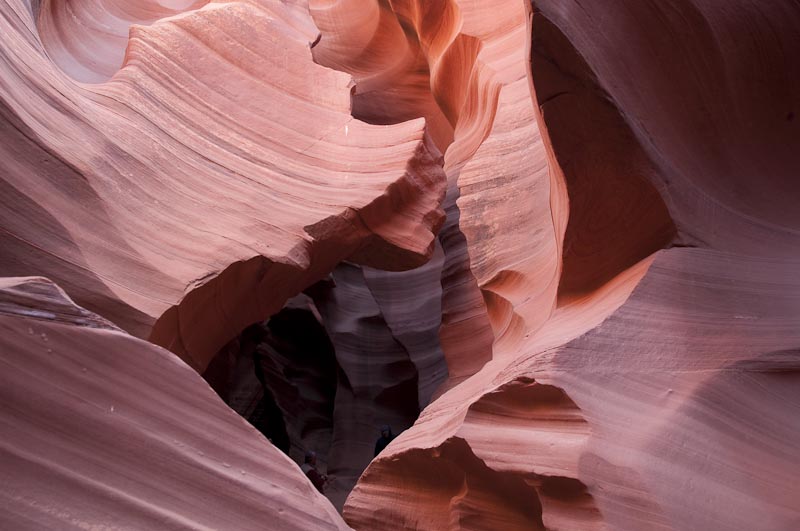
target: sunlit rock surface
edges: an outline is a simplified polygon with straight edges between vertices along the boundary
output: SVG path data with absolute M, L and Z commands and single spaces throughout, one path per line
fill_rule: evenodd
M 606 1 L 324 0 L 222 2 L 0 0 L 0 276 L 47 276 L 88 311 L 78 309 L 47 281 L 5 280 L 0 309 L 16 321 L 69 322 L 77 335 L 99 334 L 168 358 L 167 352 L 125 335 L 122 330 L 172 350 L 220 390 L 218 371 L 251 370 L 235 353 L 242 329 L 276 315 L 289 299 L 304 291 L 335 352 L 313 369 L 286 348 L 261 348 L 291 442 L 289 454 L 297 463 L 305 449 L 319 449 L 331 478 L 325 499 L 302 490 L 308 506 L 286 502 L 308 485 L 293 464 L 229 411 L 188 367 L 155 378 L 118 366 L 109 346 L 96 363 L 137 392 L 168 393 L 179 385 L 181 400 L 198 401 L 194 425 L 228 419 L 237 429 L 215 426 L 225 450 L 263 464 L 274 486 L 256 506 L 234 483 L 219 504 L 183 526 L 244 527 L 284 503 L 286 528 L 311 529 L 346 525 L 362 530 L 663 529 L 798 529 L 800 523 L 800 225 L 800 32 L 800 6 L 791 0 Z M 92 487 L 62 488 L 36 472 L 25 486 L 5 488 L 1 516 L 15 527 L 81 522 L 147 528 L 142 512 L 88 507 Z M 48 432 L 51 446 L 33 447 L 51 462 L 65 443 L 86 450 L 76 435 L 92 416 L 76 387 L 74 400 L 57 404 L 76 424 Z M 139 482 L 174 493 L 170 481 L 216 492 L 217 475 L 178 467 L 163 483 L 142 472 Z M 3 403 L 8 429 L 30 426 L 35 400 L 7 392 Z M 2 360 L 24 375 L 59 368 L 45 347 L 41 358 L 3 353 Z M 385 422 L 404 432 L 371 464 L 371 446 Z M 97 438 L 137 429 L 115 419 L 97 426 Z M 39 389 L 37 380 L 5 376 L 12 393 Z M 172 432 L 156 423 L 145 434 L 168 446 Z M 33 466 L 17 451 L 1 464 L 21 471 Z M 114 485 L 120 500 L 137 499 L 137 484 Z M 72 477 L 84 464 L 67 461 L 56 472 Z M 14 352 L 35 348 L 23 328 Z M 242 521 L 199 520 L 224 517 L 233 505 Z
M 52 62 L 46 22 L 58 2 L 46 2 L 35 9 L 20 0 L 1 3 L 0 36 L 2 40 L 3 186 L 3 267 L 6 274 L 42 274 L 73 292 L 77 301 L 100 312 L 127 331 L 171 349 L 201 371 L 217 351 L 247 325 L 279 310 L 288 298 L 325 275 L 343 258 L 392 270 L 423 264 L 433 251 L 434 234 L 444 220 L 440 205 L 446 187 L 438 152 L 426 134 L 423 119 L 387 127 L 366 124 L 350 116 L 350 76 L 313 63 L 309 45 L 319 36 L 306 7 L 277 1 L 216 3 L 144 26 L 132 25 L 123 64 L 108 82 L 89 86 L 73 80 L 73 61 Z M 87 9 L 104 10 L 103 2 L 85 2 Z M 90 38 L 83 32 L 71 39 Z

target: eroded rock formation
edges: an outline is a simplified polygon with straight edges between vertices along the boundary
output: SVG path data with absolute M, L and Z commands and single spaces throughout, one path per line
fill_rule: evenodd
M 471 201 L 467 189 L 487 181 L 488 165 L 477 166 L 496 134 L 506 133 L 503 148 L 522 135 L 505 125 L 522 114 L 505 115 L 502 91 L 490 134 L 459 174 L 461 229 L 466 237 L 472 269 L 484 294 L 496 337 L 492 363 L 433 403 L 387 455 L 369 468 L 345 506 L 345 518 L 357 528 L 381 527 L 399 521 L 414 529 L 437 529 L 416 519 L 419 509 L 389 502 L 408 490 L 408 470 L 391 464 L 424 450 L 432 457 L 456 440 L 467 443 L 481 464 L 461 464 L 464 477 L 485 465 L 539 486 L 543 475 L 563 489 L 537 489 L 541 513 L 527 519 L 527 528 L 615 528 L 737 529 L 763 526 L 786 529 L 796 526 L 798 490 L 788 478 L 799 470 L 784 451 L 800 440 L 797 419 L 798 310 L 796 209 L 798 156 L 788 154 L 800 145 L 800 134 L 792 123 L 798 100 L 798 68 L 784 61 L 781 50 L 800 50 L 800 43 L 787 20 L 799 21 L 797 8 L 786 3 L 766 11 L 742 4 L 737 15 L 695 1 L 667 7 L 641 2 L 584 5 L 536 1 L 529 26 L 533 98 L 544 145 L 538 159 L 549 163 L 551 218 L 524 223 L 527 235 L 554 235 L 559 248 L 560 268 L 522 268 L 543 246 L 517 250 L 500 236 L 519 231 L 516 204 L 530 205 L 537 193 L 513 181 L 515 166 L 501 164 L 496 187 Z M 517 452 L 515 468 L 496 458 L 502 448 L 525 448 L 526 430 L 518 429 L 515 438 L 493 437 L 492 454 L 480 454 L 489 430 L 473 429 L 475 406 L 522 378 L 561 389 L 577 407 L 589 433 L 578 440 L 553 434 L 554 448 Z M 487 502 L 469 524 L 470 529 L 495 529 L 500 513 L 520 521 L 520 509 Z M 492 194 L 505 198 L 510 207 L 492 210 L 492 234 L 470 211 L 486 212 Z M 455 501 L 464 496 L 442 490 L 442 510 L 459 515 Z M 518 427 L 517 412 L 496 418 L 493 431 Z M 574 453 L 543 474 L 538 470 L 567 449 Z M 752 29 L 747 45 L 732 40 L 744 26 Z M 759 71 L 757 86 L 732 74 Z M 378 516 L 366 509 L 376 501 L 391 508 Z M 772 206 L 762 210 L 763 200 L 749 201 L 756 187 Z M 559 291 L 530 288 L 552 286 L 546 275 L 555 275 Z M 751 424 L 756 417 L 774 428 L 756 430 Z M 537 292 L 553 303 L 529 305 Z M 758 390 L 764 385 L 777 391 L 769 399 Z M 556 433 L 540 425 L 531 432 Z M 642 21 L 660 21 L 658 30 Z M 771 463 L 786 465 L 780 473 Z
M 249 324 L 278 311 L 286 300 L 329 272 L 343 258 L 392 270 L 420 264 L 429 258 L 442 216 L 439 207 L 445 188 L 437 151 L 428 139 L 422 119 L 388 127 L 367 125 L 350 116 L 350 76 L 314 64 L 308 45 L 318 36 L 306 7 L 278 2 L 217 3 L 145 26 L 132 26 L 123 66 L 106 84 L 82 85 L 70 78 L 69 61 L 61 70 L 49 60 L 35 23 L 47 15 L 19 0 L 2 3 L 4 153 L 3 266 L 8 274 L 42 274 L 60 283 L 91 309 L 110 309 L 108 317 L 128 331 L 173 350 L 201 371 L 219 349 Z M 43 220 L 36 226 L 24 221 L 31 217 Z
M 263 529 L 266 521 L 273 529 L 348 529 L 334 509 L 303 476 L 298 467 L 218 399 L 197 373 L 164 349 L 132 337 L 96 315 L 74 304 L 62 290 L 44 278 L 5 278 L 0 283 L 0 344 L 3 369 L 0 373 L 0 425 L 4 426 L 0 454 L 0 469 L 5 479 L 0 495 L 0 525 L 6 529 L 57 529 L 95 527 L 153 529 L 217 528 Z
M 170 349 L 226 396 L 235 390 L 245 412 L 263 401 L 252 387 L 227 389 L 231 371 L 251 371 L 237 338 L 247 326 L 276 315 L 290 298 L 306 289 L 308 314 L 326 331 L 333 353 L 306 368 L 289 347 L 259 349 L 295 462 L 308 447 L 319 450 L 332 480 L 328 494 L 353 529 L 682 529 L 796 529 L 799 523 L 800 430 L 800 128 L 799 6 L 794 2 L 710 1 L 447 0 L 47 1 L 1 0 L 0 5 L 0 169 L 0 276 L 46 275 L 93 313 L 77 308 L 46 280 L 5 280 L 0 304 L 14 349 L 1 360 L 22 376 L 60 368 L 76 355 L 107 369 L 112 382 L 89 382 L 95 397 L 136 389 L 128 408 L 175 388 L 182 390 L 161 415 L 192 408 L 193 441 L 208 441 L 199 425 L 226 435 L 216 448 L 274 478 L 272 491 L 234 475 L 227 497 L 185 522 L 186 498 L 167 500 L 173 524 L 223 526 L 233 506 L 245 527 L 284 502 L 281 525 L 289 529 L 346 526 L 288 460 L 229 410 L 187 366 L 121 330 Z M 56 405 L 70 422 L 32 452 L 51 463 L 4 493 L 3 518 L 12 526 L 73 522 L 145 524 L 157 510 L 129 484 L 109 484 L 126 503 L 94 510 L 85 503 L 97 483 L 67 492 L 48 480 L 83 473 L 85 461 L 54 462 L 64 437 L 79 456 L 89 433 L 109 439 L 138 429 L 140 417 L 102 422 L 79 400 L 86 377 L 68 370 L 61 379 L 75 395 Z M 41 438 L 26 391 L 51 396 L 40 380 L 7 376 L 5 423 Z M 226 470 L 180 468 L 188 452 L 178 444 L 173 481 L 190 481 L 199 492 L 214 490 Z M 147 472 L 175 428 L 150 419 L 138 442 L 155 445 L 154 455 L 132 452 Z M 63 357 L 41 350 L 25 326 L 55 326 L 68 348 Z M 386 422 L 406 431 L 370 463 L 376 426 Z M 5 446 L 10 470 L 34 470 L 16 438 Z M 141 365 L 148 360 L 171 368 L 148 380 Z M 141 348 L 147 357 L 102 357 L 118 343 L 121 353 Z M 141 474 L 146 489 L 171 488 Z

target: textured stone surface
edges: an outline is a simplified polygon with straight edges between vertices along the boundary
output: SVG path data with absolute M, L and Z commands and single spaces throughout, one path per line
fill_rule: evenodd
M 340 508 L 360 475 L 372 459 L 375 442 L 380 434 L 380 425 L 389 424 L 398 432 L 411 426 L 419 414 L 419 372 L 408 351 L 396 338 L 383 315 L 361 268 L 345 263 L 338 266 L 332 275 L 332 285 L 327 292 L 316 294 L 315 299 L 327 331 L 335 348 L 340 374 L 335 398 L 333 435 L 328 456 L 329 474 L 337 478 L 328 496 Z
M 266 521 L 273 530 L 348 529 L 331 504 L 317 492 L 298 467 L 230 409 L 215 394 L 195 371 L 164 349 L 132 337 L 78 306 L 46 278 L 4 278 L 0 283 L 0 424 L 3 434 L 0 450 L 0 471 L 5 479 L 0 494 L 0 525 L 5 529 L 82 529 L 88 528 L 186 529 L 263 529 Z
M 800 443 L 800 121 L 800 8 L 795 1 L 513 0 L 343 0 L 202 2 L 4 1 L 0 5 L 0 164 L 2 174 L 0 274 L 48 276 L 100 317 L 49 301 L 54 288 L 39 283 L 31 299 L 9 283 L 1 310 L 22 300 L 27 319 L 72 319 L 94 327 L 116 326 L 170 348 L 202 373 L 211 359 L 232 362 L 224 346 L 247 325 L 277 313 L 286 300 L 306 289 L 336 352 L 336 380 L 306 379 L 299 389 L 285 373 L 301 366 L 281 349 L 266 349 L 268 366 L 297 456 L 316 446 L 332 479 L 327 494 L 354 529 L 623 529 L 796 529 L 800 524 L 797 447 Z M 405 432 L 370 463 L 377 426 L 386 422 Z M 280 480 L 268 503 L 283 499 L 295 479 Z
M 168 347 L 202 371 L 215 353 L 244 327 L 279 310 L 285 300 L 328 273 L 342 258 L 395 270 L 422 264 L 433 250 L 434 234 L 444 219 L 440 206 L 445 185 L 437 154 L 420 119 L 389 127 L 364 124 L 350 116 L 350 76 L 314 64 L 309 47 L 318 35 L 306 7 L 276 1 L 217 3 L 145 26 L 132 25 L 124 64 L 108 83 L 80 85 L 51 62 L 37 33 L 34 15 L 22 0 L 0 3 L 2 51 L 3 177 L 3 268 L 6 274 L 42 274 L 56 281 L 90 309 L 98 310 L 125 330 Z M 72 2 L 100 12 L 104 3 Z M 38 20 L 44 21 L 51 3 L 44 3 Z
M 513 180 L 515 163 L 489 191 L 480 188 L 501 160 L 514 160 L 505 150 L 520 136 L 511 125 L 524 114 L 521 107 L 511 114 L 513 88 L 502 88 L 491 133 L 460 171 L 460 227 L 466 237 L 473 271 L 484 294 L 495 333 L 494 361 L 432 404 L 413 427 L 368 469 L 345 506 L 345 518 L 357 529 L 383 527 L 398 521 L 408 528 L 436 529 L 439 524 L 417 519 L 420 505 L 401 502 L 420 488 L 409 480 L 435 468 L 460 480 L 460 490 L 441 485 L 429 496 L 431 513 L 474 529 L 494 529 L 502 518 L 528 528 L 698 529 L 793 528 L 800 519 L 796 506 L 800 493 L 790 478 L 798 473 L 798 462 L 790 456 L 800 437 L 798 390 L 800 295 L 795 273 L 798 265 L 797 173 L 800 136 L 794 123 L 799 77 L 796 65 L 785 61 L 785 50 L 800 50 L 797 33 L 790 29 L 800 15 L 790 2 L 778 2 L 765 10 L 743 1 L 730 11 L 703 1 L 669 5 L 620 1 L 611 3 L 537 2 L 530 26 L 532 84 L 544 146 L 535 159 L 549 162 L 550 182 L 524 171 L 532 186 Z M 541 510 L 527 515 L 521 507 L 484 500 L 479 510 L 465 511 L 456 501 L 482 489 L 472 477 L 485 467 L 534 486 Z M 523 268 L 543 247 L 517 245 L 538 233 L 554 235 L 560 248 L 560 268 Z M 533 202 L 543 187 L 551 218 L 520 222 L 520 208 Z M 454 443 L 466 444 L 479 460 L 446 458 Z M 535 391 L 537 385 L 559 391 L 566 411 Z M 568 411 L 575 417 L 568 431 L 558 426 Z M 527 411 L 545 411 L 549 426 Z M 461 4 L 465 21 L 475 6 Z M 376 504 L 385 508 L 381 514 L 368 510 Z

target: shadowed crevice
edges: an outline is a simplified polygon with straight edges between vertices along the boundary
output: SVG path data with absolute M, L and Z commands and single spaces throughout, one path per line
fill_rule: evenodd
M 541 11 L 535 11 L 533 17 L 531 64 L 533 83 L 545 128 L 553 147 L 556 161 L 563 172 L 569 196 L 569 218 L 563 245 L 563 269 L 559 286 L 559 304 L 592 292 L 622 272 L 658 250 L 668 246 L 676 236 L 676 229 L 661 194 L 668 190 L 660 190 L 653 184 L 659 171 L 648 157 L 620 111 L 598 82 L 592 70 L 560 30 Z

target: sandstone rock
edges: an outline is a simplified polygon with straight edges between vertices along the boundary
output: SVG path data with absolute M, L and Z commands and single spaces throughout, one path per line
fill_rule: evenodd
M 380 425 L 390 424 L 397 433 L 411 426 L 419 415 L 419 372 L 408 350 L 397 339 L 388 325 L 361 269 L 348 264 L 342 264 L 334 270 L 332 277 L 335 285 L 325 293 L 314 294 L 316 303 L 335 349 L 338 366 L 340 370 L 334 405 L 334 420 L 332 440 L 328 461 L 328 473 L 336 478 L 329 495 L 336 506 L 340 508 L 360 475 L 373 458 L 375 441 L 380 436 Z
M 800 438 L 797 411 L 798 318 L 797 251 L 796 185 L 798 134 L 791 124 L 797 99 L 798 69 L 782 60 L 782 49 L 800 49 L 797 34 L 788 28 L 800 15 L 787 2 L 762 10 L 741 1 L 733 11 L 718 9 L 709 2 L 685 2 L 667 7 L 643 2 L 581 3 L 535 2 L 531 30 L 532 87 L 542 142 L 530 140 L 526 153 L 549 163 L 549 177 L 518 172 L 506 150 L 530 120 L 519 120 L 525 104 L 509 84 L 502 87 L 490 134 L 460 170 L 460 227 L 467 240 L 471 268 L 484 294 L 496 338 L 492 362 L 429 406 L 416 424 L 367 470 L 345 506 L 345 517 L 355 528 L 379 528 L 398 521 L 409 528 L 434 529 L 442 525 L 494 530 L 499 522 L 529 528 L 697 529 L 792 528 L 797 524 L 797 461 L 787 454 Z M 535 490 L 538 510 L 527 514 L 520 506 L 486 498 L 476 477 L 486 466 L 506 480 L 521 479 Z M 563 397 L 575 419 L 570 430 L 549 427 L 524 409 L 546 411 L 548 401 L 532 392 L 526 400 L 514 400 L 521 386 L 549 388 Z M 531 268 L 544 245 L 517 245 L 537 234 L 552 235 L 555 251 L 542 251 L 541 260 L 557 257 L 556 266 Z M 418 485 L 410 466 L 423 460 L 415 469 L 451 478 L 454 484 Z M 538 197 L 549 198 L 550 219 L 519 214 Z M 480 8 L 462 3 L 462 17 L 492 26 L 492 17 L 477 18 Z M 486 190 L 491 159 L 507 178 Z M 755 72 L 762 81 L 738 80 L 731 73 Z M 479 509 L 463 510 L 464 499 L 480 499 Z M 440 520 L 417 519 L 423 506 Z M 450 458 L 454 444 L 462 448 L 459 459 Z M 414 497 L 424 487 L 429 505 Z M 490 42 L 492 32 L 471 31 Z M 746 43 L 736 36 L 749 27 Z M 444 156 L 450 161 L 457 139 Z
M 0 4 L 0 163 L 3 169 L 0 274 L 48 276 L 102 318 L 50 300 L 54 288 L 37 288 L 35 299 L 10 288 L 1 309 L 21 304 L 30 319 L 76 319 L 88 326 L 121 328 L 166 346 L 214 381 L 207 363 L 247 325 L 277 313 L 288 299 L 307 288 L 336 352 L 336 391 L 330 418 L 289 386 L 277 400 L 302 445 L 320 446 L 333 481 L 330 496 L 354 529 L 796 529 L 800 522 L 797 445 L 800 440 L 800 209 L 800 136 L 796 114 L 800 108 L 799 11 L 795 1 L 683 0 L 668 3 L 639 0 L 580 1 L 340 0 L 217 2 L 27 2 L 6 0 Z M 368 465 L 377 424 L 409 428 Z M 275 350 L 268 356 L 276 388 L 296 361 Z M 87 43 L 106 44 L 95 57 Z
M 427 137 L 421 119 L 389 127 L 364 124 L 350 116 L 350 76 L 314 64 L 309 47 L 318 34 L 305 6 L 272 1 L 216 3 L 144 26 L 132 25 L 123 66 L 106 84 L 79 85 L 50 61 L 34 23 L 37 12 L 41 24 L 64 3 L 46 3 L 34 10 L 20 0 L 0 3 L 4 84 L 0 90 L 3 118 L 3 269 L 6 274 L 42 274 L 58 282 L 77 299 L 130 332 L 171 349 L 201 372 L 218 350 L 247 325 L 278 311 L 287 299 L 329 272 L 342 258 L 394 270 L 419 265 L 429 257 L 444 214 L 439 210 L 445 187 L 437 150 Z M 84 8 L 102 10 L 104 4 L 87 4 Z M 51 41 L 49 56 L 59 41 Z
M 131 528 L 214 528 L 263 529 L 267 521 L 271 530 L 348 529 L 329 502 L 318 493 L 297 466 L 231 410 L 216 395 L 195 371 L 164 349 L 132 337 L 75 304 L 59 288 L 44 278 L 5 278 L 0 281 L 0 402 L 0 423 L 3 427 L 0 467 L 4 480 L 0 496 L 0 524 L 4 529 Z

